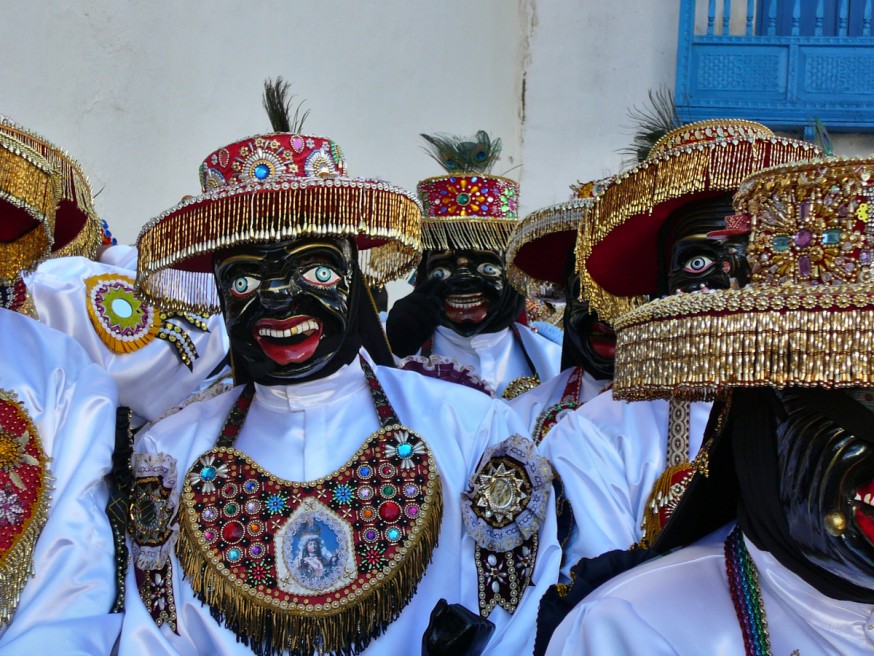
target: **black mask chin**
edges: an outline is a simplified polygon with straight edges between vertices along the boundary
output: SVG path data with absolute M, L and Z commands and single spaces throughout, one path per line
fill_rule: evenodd
M 448 250 L 444 251 L 426 251 L 419 269 L 429 294 L 434 296 L 441 302 L 440 324 L 466 337 L 498 331 L 508 327 L 524 309 L 524 299 L 507 282 L 500 253 L 489 250 Z
M 788 415 L 777 430 L 777 444 L 780 469 L 780 497 L 786 513 L 790 534 L 806 558 L 825 570 L 855 585 L 874 590 L 874 458 L 874 444 L 851 433 L 847 422 L 837 422 L 810 403 L 810 397 L 802 391 L 799 396 L 787 392 L 780 395 Z M 874 418 L 866 408 L 849 397 L 846 391 L 818 391 L 816 403 L 843 404 L 840 415 L 844 417 L 856 415 L 863 424 L 870 424 Z
M 353 245 L 346 239 L 306 238 L 275 243 L 243 245 L 217 254 L 214 261 L 214 272 L 231 347 L 235 376 L 238 383 L 252 381 L 267 385 L 282 385 L 324 377 L 352 360 L 360 344 L 355 327 L 360 281 L 355 269 L 356 255 Z
M 588 302 L 580 299 L 580 278 L 575 269 L 575 257 L 572 252 L 566 270 L 566 284 L 567 296 L 563 319 L 564 333 L 561 368 L 563 370 L 571 366 L 580 366 L 597 380 L 612 379 L 614 374 L 615 352 L 615 333 L 609 325 L 599 320 L 596 313 L 590 312 Z
M 746 257 L 748 235 L 736 235 L 708 237 L 709 233 L 725 230 L 725 217 L 734 214 L 730 194 L 694 202 L 677 209 L 668 219 L 659 234 L 659 250 L 661 257 L 660 295 L 672 294 L 679 291 L 686 292 L 742 287 L 749 282 L 750 272 Z

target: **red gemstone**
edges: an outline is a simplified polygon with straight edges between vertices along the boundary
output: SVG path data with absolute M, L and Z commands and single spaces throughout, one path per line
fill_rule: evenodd
M 400 517 L 401 511 L 400 507 L 397 503 L 389 501 L 383 504 L 380 508 L 379 513 L 381 518 L 385 521 L 390 522 L 394 522 Z
M 221 534 L 224 541 L 228 543 L 235 543 L 243 537 L 245 531 L 243 525 L 239 522 L 230 522 L 223 527 L 222 526 Z

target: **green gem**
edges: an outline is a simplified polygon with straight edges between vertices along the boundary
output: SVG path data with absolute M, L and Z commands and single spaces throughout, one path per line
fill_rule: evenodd
M 470 202 L 470 198 L 469 194 L 464 193 L 460 193 L 457 197 L 457 203 L 462 206 L 466 205 Z
M 827 246 L 830 245 L 835 245 L 839 243 L 842 232 L 838 229 L 832 229 L 824 232 L 822 236 L 822 244 Z
M 239 508 L 236 503 L 231 502 L 225 505 L 225 514 L 232 516 L 238 512 Z
M 789 249 L 790 245 L 790 240 L 789 236 L 785 235 L 778 235 L 773 238 L 772 243 L 773 249 L 777 252 L 783 252 Z
M 386 497 L 390 497 L 394 496 L 395 492 L 395 490 L 394 486 L 390 485 L 385 485 L 382 489 L 382 495 Z

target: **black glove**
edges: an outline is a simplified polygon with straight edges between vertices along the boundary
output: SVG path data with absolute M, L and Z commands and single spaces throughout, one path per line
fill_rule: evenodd
M 494 623 L 470 611 L 460 604 L 448 604 L 445 599 L 440 599 L 431 613 L 429 624 L 422 638 L 422 656 L 479 656 L 485 648 L 495 629 Z
M 386 333 L 393 353 L 399 357 L 404 357 L 415 354 L 434 332 L 440 321 L 442 308 L 441 303 L 435 292 L 442 280 L 428 280 L 418 286 L 408 295 L 396 301 L 389 312 L 386 324 Z

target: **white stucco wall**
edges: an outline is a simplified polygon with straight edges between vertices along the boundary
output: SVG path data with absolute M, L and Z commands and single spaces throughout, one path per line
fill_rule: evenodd
M 0 111 L 48 138 L 78 158 L 99 194 L 95 204 L 121 242 L 132 242 L 144 222 L 198 189 L 197 168 L 202 158 L 225 143 L 269 129 L 260 101 L 263 79 L 282 74 L 312 111 L 305 130 L 335 138 L 345 151 L 351 174 L 383 178 L 412 190 L 418 180 L 441 172 L 421 148 L 420 131 L 471 134 L 482 127 L 504 140 L 504 156 L 494 171 L 521 180 L 522 213 L 568 198 L 570 184 L 618 172 L 622 158 L 617 152 L 632 140 L 627 108 L 645 103 L 647 90 L 674 84 L 679 3 L 671 0 L 378 0 L 267 1 L 245 4 L 231 0 L 188 2 L 120 0 L 81 0 L 65 3 L 0 0 Z M 871 137 L 835 137 L 840 152 L 863 155 L 874 150 Z M 392 298 L 404 290 L 395 286 Z

